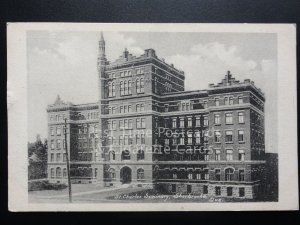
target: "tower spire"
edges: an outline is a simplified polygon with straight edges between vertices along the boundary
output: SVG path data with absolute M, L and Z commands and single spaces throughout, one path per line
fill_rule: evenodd
M 105 59 L 105 41 L 103 36 L 103 32 L 101 31 L 100 39 L 99 44 L 99 53 L 100 59 Z

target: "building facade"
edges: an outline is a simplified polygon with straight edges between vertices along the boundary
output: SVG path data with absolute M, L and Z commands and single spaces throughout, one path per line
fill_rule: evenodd
M 47 107 L 49 131 L 48 172 L 49 180 L 53 182 L 67 182 L 67 177 L 65 149 L 66 145 L 70 156 L 72 182 L 87 183 L 96 182 L 106 186 L 113 186 L 129 183 L 134 186 L 151 187 L 167 193 L 188 193 L 237 198 L 255 198 L 259 195 L 265 169 L 264 108 L 265 97 L 261 90 L 255 86 L 253 81 L 247 79 L 242 82 L 237 80 L 228 72 L 219 84 L 210 84 L 206 90 L 184 91 L 185 74 L 156 56 L 155 49 L 146 49 L 143 55 L 135 57 L 126 50 L 116 61 L 110 62 L 106 59 L 104 39 L 102 33 L 99 45 L 98 69 L 99 83 L 99 103 L 76 105 L 64 102 L 58 97 L 53 105 Z M 68 133 L 65 141 L 64 132 Z

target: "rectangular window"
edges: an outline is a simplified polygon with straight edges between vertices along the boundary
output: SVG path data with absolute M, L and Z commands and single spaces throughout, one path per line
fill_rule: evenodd
M 238 156 L 240 161 L 244 161 L 245 159 L 245 151 L 243 150 L 239 150 L 239 155 Z
M 184 118 L 180 118 L 180 127 L 183 128 L 184 126 Z
M 204 180 L 209 180 L 209 170 L 205 170 L 204 175 Z
M 208 194 L 208 186 L 204 185 L 203 188 L 203 194 Z
M 169 139 L 165 139 L 165 145 L 169 145 Z
M 121 134 L 121 136 L 119 136 L 119 145 L 124 145 L 124 138 Z
M 200 126 L 200 117 L 196 117 L 196 126 Z
M 192 140 L 193 134 L 189 132 L 187 135 L 188 137 L 188 144 L 190 144 L 191 145 L 193 141 Z
M 67 162 L 65 161 L 67 160 L 66 153 L 63 153 L 63 162 Z
M 207 106 L 207 101 L 204 101 L 203 103 L 203 107 L 206 108 L 207 108 L 208 104 Z
M 244 97 L 240 96 L 238 98 L 238 104 L 243 104 L 243 98 Z
M 124 128 L 127 129 L 128 129 L 128 119 L 125 119 L 124 122 Z
M 137 129 L 141 128 L 141 120 L 142 119 L 138 118 L 136 120 L 136 127 Z
M 116 130 L 117 126 L 117 124 L 115 120 L 113 120 L 111 124 L 112 124 L 112 129 L 115 130 Z
M 140 111 L 144 111 L 144 104 L 141 104 L 140 109 Z
M 196 137 L 196 144 L 200 144 L 201 142 L 201 136 L 199 131 L 195 133 Z
M 136 137 L 136 144 L 141 144 L 141 140 L 140 135 L 137 134 Z
M 233 188 L 231 187 L 227 187 L 227 196 L 232 196 L 233 190 Z
M 54 130 L 55 129 L 51 128 L 50 129 L 51 136 L 54 136 Z
M 228 97 L 225 97 L 224 100 L 224 105 L 228 105 L 229 101 L 228 102 Z
M 215 106 L 219 106 L 219 98 L 215 98 Z
M 134 120 L 130 119 L 128 121 L 128 127 L 129 129 L 133 129 L 133 121 Z
M 141 144 L 145 144 L 145 134 L 141 134 Z
M 192 185 L 187 185 L 187 192 L 188 194 L 192 192 Z
M 219 114 L 215 114 L 214 117 L 214 121 L 215 125 L 219 125 L 220 123 L 220 115 Z
M 215 150 L 215 159 L 216 161 L 220 161 L 221 159 L 221 151 L 219 150 Z
M 229 161 L 233 160 L 233 150 L 226 150 L 226 160 Z
M 50 157 L 50 161 L 53 162 L 54 162 L 54 153 L 51 153 Z
M 185 143 L 184 142 L 184 138 L 182 136 L 180 139 L 180 145 L 184 145 Z
M 116 107 L 112 107 L 112 114 L 116 114 Z
M 215 169 L 215 179 L 216 181 L 220 181 L 221 179 L 221 170 L 219 169 Z
M 176 184 L 172 184 L 172 192 L 175 193 L 176 191 Z
M 177 120 L 178 119 L 174 118 L 172 120 L 172 127 L 175 128 L 177 127 Z
M 226 113 L 225 116 L 225 123 L 228 124 L 232 124 L 233 122 L 232 117 L 232 113 Z
M 243 170 L 239 170 L 239 181 L 244 181 L 245 179 L 245 171 Z
M 188 179 L 193 179 L 193 174 L 191 173 L 188 174 Z
M 244 142 L 244 131 L 242 130 L 238 130 L 238 141 L 240 142 Z
M 63 140 L 63 149 L 67 148 L 66 147 L 66 142 L 64 138 Z
M 188 127 L 192 127 L 192 118 L 188 118 Z
M 51 149 L 53 150 L 55 148 L 54 145 L 54 140 L 51 140 Z
M 221 141 L 221 135 L 220 131 L 215 131 L 214 133 L 215 141 L 216 143 L 220 143 Z
M 57 162 L 61 161 L 61 155 L 62 154 L 58 153 L 57 152 L 56 159 Z
M 119 120 L 119 127 L 120 129 L 124 129 L 124 121 L 123 120 Z
M 57 135 L 61 135 L 61 128 L 59 127 L 56 128 L 56 133 Z
M 244 197 L 245 195 L 245 188 L 239 188 L 239 197 Z
M 145 122 L 145 118 L 141 118 L 141 128 L 146 128 Z
M 206 116 L 204 116 L 204 121 L 203 122 L 204 126 L 208 126 L 209 124 L 208 117 Z
M 215 194 L 216 196 L 220 196 L 221 194 L 221 187 L 217 186 L 216 188 L 215 186 Z
M 176 145 L 177 143 L 177 137 L 173 137 L 173 145 Z
M 225 142 L 230 142 L 228 143 L 233 142 L 233 132 L 231 130 L 227 130 L 226 132 L 225 130 Z
M 244 123 L 244 113 L 243 112 L 239 112 L 238 115 L 238 119 L 239 123 Z
M 229 105 L 233 105 L 233 97 L 230 97 L 229 100 Z
M 57 149 L 59 149 L 61 148 L 61 140 L 59 138 L 57 141 L 57 147 L 56 145 Z

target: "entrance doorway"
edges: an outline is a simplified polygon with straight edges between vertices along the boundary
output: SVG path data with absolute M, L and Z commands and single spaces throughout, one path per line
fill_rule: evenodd
M 131 181 L 131 169 L 128 167 L 127 166 L 123 167 L 120 171 L 120 180 L 122 183 L 123 184 L 130 183 Z

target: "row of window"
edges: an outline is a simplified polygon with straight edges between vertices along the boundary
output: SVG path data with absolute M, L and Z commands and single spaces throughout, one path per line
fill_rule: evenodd
M 132 106 L 130 105 L 121 105 L 120 107 L 120 111 L 118 112 L 123 113 L 131 113 L 132 111 Z M 136 110 L 136 112 L 140 112 L 145 110 L 144 103 L 140 103 L 142 104 L 136 104 L 135 112 Z M 108 114 L 116 114 L 117 111 L 117 107 L 108 107 Z
M 131 70 L 127 70 L 125 71 L 121 71 L 120 73 L 120 77 L 125 77 L 130 76 L 132 75 L 132 71 Z M 143 74 L 144 72 L 144 68 L 142 67 L 140 68 L 136 68 L 135 71 L 136 69 L 136 74 Z M 117 73 L 113 72 L 108 74 L 109 78 L 116 78 L 116 74 Z
M 140 168 L 138 169 L 137 170 L 137 181 L 143 181 L 145 179 L 144 174 L 144 169 Z M 108 171 L 108 175 L 111 180 L 112 181 L 116 180 L 116 174 L 115 169 L 111 168 Z
M 121 145 L 132 145 L 133 143 L 133 139 L 132 135 L 121 135 L 120 137 L 119 135 L 119 140 L 118 144 Z M 136 137 L 135 138 L 136 144 L 145 144 L 145 134 L 138 134 L 134 136 Z M 108 145 L 116 145 L 117 143 L 116 137 L 112 136 L 109 136 L 108 139 Z
M 225 124 L 233 124 L 233 113 L 225 113 Z M 221 123 L 221 115 L 219 114 L 214 114 L 214 124 L 216 125 L 220 125 Z M 238 123 L 245 123 L 244 112 L 238 112 Z
M 172 177 L 172 179 L 180 179 L 199 180 L 209 180 L 210 178 L 209 170 L 207 169 L 206 169 L 201 172 L 193 173 L 194 172 L 183 173 L 179 173 L 173 172 Z M 232 168 L 228 168 L 224 170 L 224 180 L 227 181 L 233 181 L 235 180 L 234 173 L 234 169 Z M 244 181 L 245 179 L 245 170 L 243 169 L 239 169 L 237 172 L 237 180 L 240 181 Z M 219 181 L 221 181 L 221 169 L 215 169 L 214 172 L 214 180 Z
M 234 103 L 234 97 L 230 96 L 231 97 L 224 97 L 223 101 L 223 105 L 233 105 Z M 243 104 L 243 98 L 242 96 L 238 96 L 237 101 L 238 104 Z M 220 98 L 215 98 L 214 103 L 215 101 L 215 106 L 219 106 L 220 104 Z
M 179 118 L 179 128 L 184 128 L 186 123 L 185 120 L 185 118 L 181 117 L 183 118 Z M 178 124 L 178 119 L 176 118 L 172 118 L 172 128 L 177 128 Z M 193 119 L 192 117 L 188 117 L 187 120 L 187 126 L 189 127 L 193 127 Z M 195 126 L 199 127 L 201 125 L 201 121 L 200 116 L 199 116 L 195 118 Z M 209 125 L 208 116 L 204 116 L 203 119 L 203 126 L 207 126 Z M 165 126 L 168 127 L 168 120 L 166 120 L 165 123 L 166 123 Z
M 50 121 L 62 121 L 67 118 L 66 114 L 58 114 L 56 115 L 51 115 L 50 117 Z
M 123 80 L 119 82 L 120 86 L 120 95 L 122 96 L 127 95 L 131 95 L 132 93 L 132 81 L 130 80 Z M 137 78 L 135 82 L 136 82 L 136 93 L 144 93 L 144 78 Z M 112 82 L 108 82 L 108 97 L 115 97 L 116 95 L 116 85 L 114 81 Z
M 225 143 L 232 143 L 233 141 L 233 131 L 231 130 L 225 130 Z M 221 137 L 222 132 L 220 131 L 214 131 L 214 139 L 215 143 L 221 143 Z M 245 142 L 244 135 L 244 130 L 238 130 L 238 141 L 239 143 L 243 143 Z
M 133 129 L 133 119 L 121 119 L 123 120 L 119 120 L 119 129 Z M 136 127 L 137 129 L 146 128 L 146 118 L 136 118 Z M 117 128 L 117 120 L 111 120 L 109 121 L 108 122 L 108 129 L 111 130 L 116 130 Z
M 62 160 L 61 156 L 62 154 L 61 153 L 57 153 L 56 156 L 56 162 L 60 162 Z M 55 160 L 55 155 L 56 154 L 52 153 L 50 155 L 50 162 L 54 162 Z M 63 153 L 63 162 L 66 162 L 66 153 Z
M 66 145 L 65 144 L 65 139 L 57 139 L 56 142 L 56 149 L 61 149 L 61 148 L 65 149 Z M 50 148 L 51 150 L 55 149 L 55 142 L 56 141 L 52 140 L 50 142 Z
M 123 152 L 122 150 L 121 156 L 121 160 L 130 160 L 131 158 L 130 152 L 128 150 L 124 150 Z M 140 160 L 144 160 L 145 156 L 145 154 L 143 150 L 138 150 L 137 154 L 137 158 L 138 162 Z M 110 151 L 109 154 L 109 159 L 112 160 L 116 160 L 116 156 L 115 151 Z

